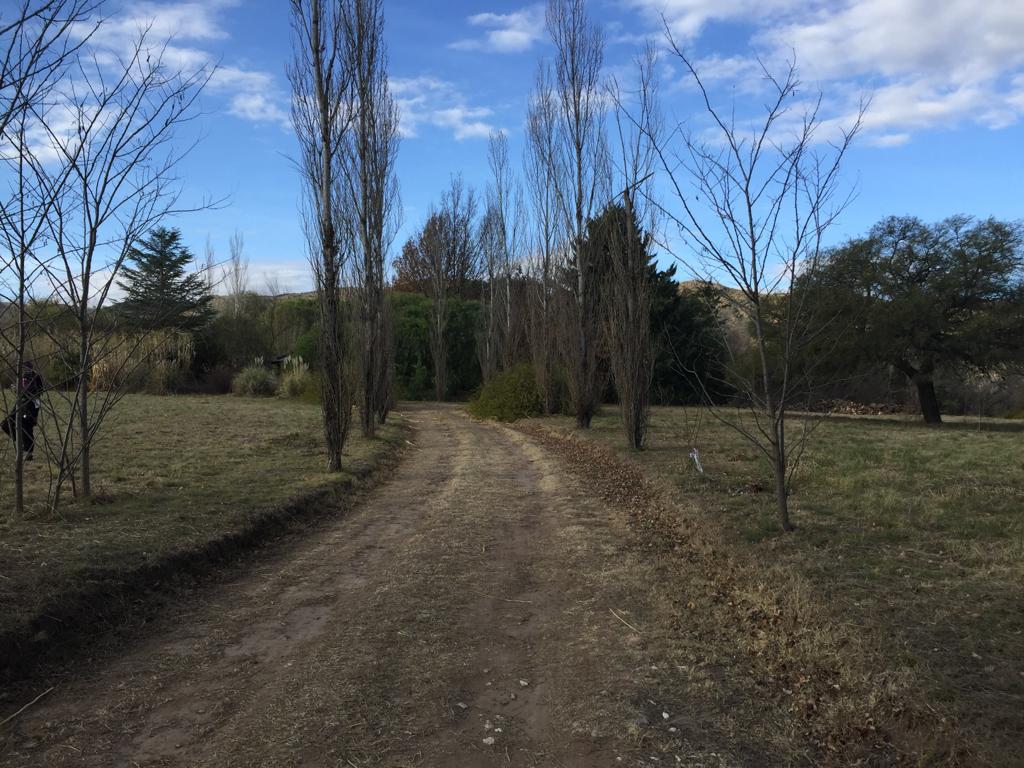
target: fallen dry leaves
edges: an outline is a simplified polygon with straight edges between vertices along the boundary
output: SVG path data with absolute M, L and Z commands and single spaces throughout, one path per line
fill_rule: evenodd
M 739 649 L 755 695 L 771 698 L 779 708 L 787 712 L 795 739 L 806 745 L 814 764 L 916 765 L 921 764 L 968 765 L 973 763 L 949 718 L 913 694 L 906 671 L 889 668 L 880 645 L 837 615 L 807 582 L 772 563 L 753 562 L 732 550 L 713 521 L 673 499 L 670 491 L 645 475 L 640 467 L 595 444 L 533 423 L 519 423 L 514 427 L 562 458 L 572 472 L 583 477 L 599 498 L 627 513 L 631 544 L 656 556 L 666 555 L 676 564 L 677 618 L 673 631 L 698 635 L 711 654 Z

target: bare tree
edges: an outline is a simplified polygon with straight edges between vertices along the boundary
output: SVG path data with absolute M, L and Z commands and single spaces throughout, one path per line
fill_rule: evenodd
M 443 212 L 431 212 L 419 237 L 418 248 L 427 267 L 428 280 L 427 285 L 431 302 L 431 316 L 428 336 L 433 364 L 435 399 L 443 402 L 447 393 L 447 339 L 448 301 L 450 294 L 449 266 L 448 261 L 451 251 L 446 245 L 449 221 Z
M 377 421 L 383 423 L 390 407 L 392 353 L 389 347 L 384 290 L 385 256 L 396 231 L 399 209 L 398 186 L 395 168 L 399 144 L 399 118 L 397 106 L 389 91 L 382 0 L 352 0 L 352 9 L 346 29 L 345 56 L 353 77 L 351 101 L 355 116 L 350 135 L 344 145 L 345 172 L 338 179 L 356 226 L 356 254 L 352 266 L 355 273 L 362 332 L 361 378 L 362 382 L 361 425 L 363 436 L 373 436 Z
M 483 309 L 478 341 L 478 356 L 480 360 L 482 377 L 485 383 L 490 381 L 498 371 L 501 358 L 499 304 L 500 298 L 498 280 L 503 242 L 500 212 L 492 205 L 488 205 L 481 220 L 478 232 L 478 248 L 480 255 L 484 282 L 483 291 Z
M 46 102 L 45 95 L 52 85 L 60 80 L 68 63 L 82 46 L 86 44 L 96 28 L 96 22 L 89 21 L 99 6 L 98 0 L 17 0 L 8 5 L 7 11 L 0 11 L 0 135 L 9 150 L 16 148 L 8 134 L 9 125 L 20 116 L 33 113 L 38 118 Z
M 447 388 L 447 343 L 446 339 L 448 314 L 447 296 L 459 292 L 462 276 L 476 271 L 465 266 L 476 264 L 478 259 L 475 239 L 473 235 L 477 211 L 477 199 L 473 189 L 464 185 L 461 176 L 454 176 L 448 189 L 442 197 L 440 212 L 440 239 L 432 242 L 430 250 L 431 280 L 434 297 L 434 311 L 431 337 L 438 353 L 435 357 L 435 391 L 439 400 L 444 400 Z
M 492 132 L 489 138 L 488 159 L 492 177 L 487 193 L 488 209 L 493 218 L 491 235 L 488 241 L 493 245 L 494 257 L 486 259 L 489 265 L 494 261 L 496 269 L 491 269 L 496 275 L 489 275 L 489 282 L 500 275 L 500 302 L 496 302 L 493 288 L 488 289 L 488 316 L 489 326 L 493 319 L 495 303 L 501 307 L 501 335 L 500 348 L 503 367 L 508 370 L 514 363 L 517 347 L 515 333 L 517 326 L 516 308 L 514 299 L 515 285 L 524 233 L 524 206 L 521 186 L 515 177 L 509 158 L 508 141 L 504 133 Z M 496 342 L 496 328 L 490 329 L 489 341 Z
M 217 279 L 215 275 L 216 265 L 216 255 L 212 240 L 209 234 L 207 234 L 204 247 L 204 251 L 203 272 L 207 283 L 207 287 L 211 294 L 214 292 L 217 283 Z
M 68 453 L 67 472 L 80 471 L 79 493 L 91 496 L 91 448 L 105 418 L 124 395 L 125 376 L 105 376 L 104 392 L 93 394 L 91 384 L 97 366 L 127 367 L 139 364 L 138 350 L 146 345 L 146 332 L 125 333 L 113 323 L 99 323 L 132 247 L 151 229 L 170 214 L 214 205 L 209 201 L 190 207 L 179 204 L 180 185 L 175 174 L 178 164 L 194 145 L 177 145 L 177 129 L 195 116 L 198 97 L 212 73 L 204 67 L 189 73 L 169 66 L 165 60 L 166 43 L 151 41 L 149 30 L 141 30 L 125 56 L 102 56 L 84 49 L 61 97 L 69 126 L 47 125 L 50 146 L 69 171 L 69 186 L 54 208 L 49 231 L 59 259 L 47 272 L 54 299 L 73 313 L 76 330 L 73 349 L 65 351 L 77 370 L 75 393 L 71 406 L 78 420 L 77 449 Z M 63 443 L 71 443 L 69 432 Z
M 321 370 L 325 435 L 328 452 L 328 467 L 332 472 L 341 470 L 343 448 L 348 435 L 353 399 L 349 373 L 350 357 L 340 293 L 346 258 L 354 241 L 355 232 L 338 194 L 338 180 L 344 172 L 344 143 L 353 120 L 350 91 L 353 75 L 346 57 L 346 31 L 351 12 L 350 4 L 333 0 L 291 0 L 295 56 L 287 74 L 292 86 L 292 122 L 300 147 L 299 169 L 306 189 L 305 212 L 305 231 L 321 316 Z
M 614 113 L 617 142 L 615 156 L 616 179 L 622 190 L 622 205 L 607 208 L 605 219 L 609 266 L 605 279 L 605 336 L 625 433 L 631 449 L 641 450 L 644 446 L 647 430 L 654 359 L 650 320 L 652 299 L 650 244 L 652 240 L 654 206 L 650 204 L 656 156 L 654 147 L 660 135 L 655 88 L 656 53 L 649 45 L 638 61 L 638 88 L 634 94 L 625 93 L 616 80 L 610 84 L 610 95 L 617 108 Z
M 434 370 L 435 398 L 440 401 L 445 399 L 447 392 L 447 328 L 449 312 L 449 297 L 461 294 L 465 289 L 465 285 L 477 272 L 478 242 L 474 234 L 477 203 L 473 190 L 465 186 L 461 176 L 453 176 L 448 190 L 443 194 L 440 208 L 431 212 L 419 234 L 404 246 L 402 259 L 410 272 L 422 276 L 422 284 L 431 301 L 429 340 Z
M 808 424 L 794 436 L 786 429 L 789 412 L 800 399 L 809 396 L 809 384 L 799 363 L 831 310 L 807 299 L 812 292 L 793 290 L 798 277 L 812 279 L 821 264 L 823 237 L 850 199 L 840 195 L 839 166 L 861 125 L 862 109 L 849 129 L 838 129 L 834 137 L 822 136 L 821 95 L 800 114 L 793 114 L 802 101 L 795 65 L 790 64 L 779 78 L 762 67 L 768 95 L 765 114 L 748 131 L 736 123 L 735 112 L 718 108 L 692 62 L 669 36 L 670 51 L 690 75 L 703 99 L 714 140 L 678 129 L 656 143 L 674 198 L 674 206 L 663 208 L 695 256 L 696 267 L 707 282 L 728 287 L 719 294 L 750 326 L 753 338 L 750 349 L 727 348 L 727 384 L 737 392 L 738 411 L 729 417 L 708 398 L 714 413 L 754 445 L 772 467 L 780 527 L 791 530 L 788 501 L 793 475 L 809 434 Z
M 245 252 L 244 234 L 239 230 L 235 230 L 229 240 L 229 259 L 224 268 L 223 281 L 226 285 L 229 300 L 233 317 L 237 319 L 242 313 L 244 306 L 246 293 L 249 289 L 248 271 L 249 267 L 249 260 Z
M 37 327 L 38 315 L 33 289 L 46 267 L 35 259 L 47 228 L 49 212 L 60 193 L 61 179 L 50 178 L 31 150 L 29 132 L 34 119 L 31 111 L 23 110 L 8 118 L 4 138 L 12 153 L 5 158 L 10 186 L 0 214 L 0 235 L 4 247 L 3 270 L 3 302 L 14 311 L 5 313 L 7 321 L 0 330 L 5 346 L 13 351 L 13 359 L 5 358 L 7 373 L 14 381 L 13 420 L 5 421 L 5 429 L 15 441 L 15 505 L 11 516 L 16 520 L 24 513 L 24 463 L 32 447 L 27 445 L 29 431 L 39 413 L 33 401 L 36 393 L 27 393 L 25 369 L 32 356 L 32 338 Z
M 651 235 L 643 229 L 635 208 L 633 191 L 628 186 L 623 193 L 623 204 L 610 205 L 601 216 L 597 230 L 607 251 L 608 269 L 604 276 L 603 292 L 604 336 L 613 379 L 620 406 L 622 425 L 630 448 L 642 451 L 646 438 L 650 405 L 650 390 L 653 373 L 654 355 L 651 333 L 651 318 L 652 294 L 650 253 Z
M 531 256 L 527 264 L 531 297 L 530 312 L 530 343 L 536 380 L 547 413 L 553 413 L 556 406 L 554 380 L 555 346 L 552 342 L 555 305 L 555 272 L 559 234 L 558 198 L 552 180 L 562 174 L 557 164 L 556 141 L 558 125 L 558 104 L 552 89 L 550 67 L 543 62 L 538 69 L 536 85 L 530 101 L 527 120 L 527 146 L 524 158 L 525 174 L 530 195 L 532 218 Z
M 558 131 L 555 151 L 549 159 L 551 181 L 555 190 L 572 267 L 571 310 L 565 319 L 566 341 L 564 348 L 569 388 L 578 428 L 588 428 L 599 403 L 600 385 L 597 357 L 600 328 L 597 297 L 601 286 L 592 284 L 594 275 L 582 246 L 588 222 L 601 201 L 607 198 L 604 188 L 606 153 L 603 126 L 605 96 L 601 84 L 604 44 L 603 32 L 587 15 L 586 0 L 549 0 L 546 16 L 547 27 L 556 48 L 553 83 L 558 110 Z
M 8 192 L 0 201 L 0 240 L 5 248 L 0 264 L 0 280 L 8 305 L 16 307 L 12 328 L 6 325 L 0 330 L 6 344 L 14 350 L 13 361 L 7 360 L 16 385 L 12 430 L 15 441 L 15 505 L 11 515 L 17 519 L 24 511 L 24 462 L 26 453 L 21 424 L 33 415 L 20 390 L 35 320 L 31 293 L 37 280 L 44 276 L 46 256 L 41 255 L 41 244 L 47 233 L 51 213 L 69 181 L 67 165 L 50 172 L 42 160 L 37 136 L 40 126 L 52 119 L 56 105 L 50 94 L 77 53 L 96 27 L 88 22 L 97 4 L 88 0 L 25 0 L 0 13 L 0 160 L 7 170 Z

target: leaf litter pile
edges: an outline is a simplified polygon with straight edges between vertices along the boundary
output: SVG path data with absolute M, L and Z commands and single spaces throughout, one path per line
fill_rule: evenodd
M 952 716 L 916 693 L 908 669 L 888 667 L 882 640 L 836 614 L 804 579 L 774 562 L 757 561 L 730 548 L 718 524 L 674 496 L 669 488 L 646 476 L 636 464 L 619 458 L 608 448 L 534 424 L 521 422 L 514 427 L 553 452 L 604 501 L 625 513 L 625 532 L 630 545 L 659 563 L 664 610 L 656 612 L 656 627 L 644 626 L 652 655 L 670 658 L 672 667 L 692 684 L 694 663 L 711 673 L 713 684 L 730 690 L 716 692 L 715 701 L 729 705 L 731 718 L 748 719 L 749 730 L 766 750 L 788 755 L 788 762 L 807 762 L 819 765 L 975 765 Z

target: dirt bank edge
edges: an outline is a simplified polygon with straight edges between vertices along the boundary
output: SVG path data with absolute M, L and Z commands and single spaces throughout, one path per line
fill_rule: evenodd
M 351 468 L 348 475 L 329 485 L 294 496 L 274 506 L 255 511 L 197 545 L 166 552 L 141 566 L 95 568 L 79 584 L 12 630 L 0 634 L 0 691 L 23 687 L 52 667 L 73 660 L 101 636 L 138 629 L 151 621 L 165 604 L 214 579 L 232 565 L 241 565 L 246 556 L 267 547 L 284 543 L 289 536 L 304 534 L 348 514 L 366 493 L 384 482 L 398 467 L 414 430 L 408 419 L 395 420 L 395 434 L 381 438 L 382 449 L 369 466 Z M 0 716 L 15 703 L 0 697 Z

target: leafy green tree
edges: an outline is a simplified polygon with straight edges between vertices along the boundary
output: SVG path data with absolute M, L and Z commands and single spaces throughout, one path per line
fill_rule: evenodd
M 1024 363 L 1024 232 L 1020 224 L 988 219 L 979 221 L 967 216 L 954 216 L 931 226 L 911 217 L 889 217 L 873 227 L 868 236 L 832 251 L 821 274 L 818 301 L 827 301 L 853 320 L 852 327 L 844 327 L 835 349 L 852 366 L 865 361 L 883 362 L 902 372 L 916 388 L 925 423 L 940 424 L 941 411 L 935 383 L 938 372 L 958 368 L 994 374 Z
M 481 305 L 479 301 L 454 298 L 449 300 L 449 317 L 446 331 L 447 335 L 448 364 L 446 396 L 456 398 L 463 398 L 477 389 L 482 384 L 482 374 L 476 346 Z
M 392 291 L 387 296 L 388 308 L 394 323 L 396 391 L 400 399 L 424 400 L 434 396 L 434 371 L 430 337 L 430 325 L 433 311 L 431 299 L 425 296 L 399 291 Z M 480 301 L 448 298 L 448 317 L 445 334 L 447 354 L 445 397 L 467 396 L 481 384 L 481 371 L 476 348 L 476 332 L 481 306 Z
M 212 299 L 207 282 L 201 274 L 186 272 L 195 257 L 182 242 L 180 230 L 158 226 L 129 251 L 128 259 L 134 266 L 125 266 L 122 271 L 124 276 L 117 284 L 127 295 L 119 307 L 119 316 L 131 327 L 148 330 L 169 329 L 193 332 L 207 325 L 213 316 Z
M 393 290 L 387 297 L 390 313 L 393 319 L 395 340 L 395 367 L 397 395 L 400 399 L 425 400 L 429 398 L 433 390 L 433 362 L 431 357 L 429 336 L 430 330 L 431 304 L 430 299 L 420 294 Z

